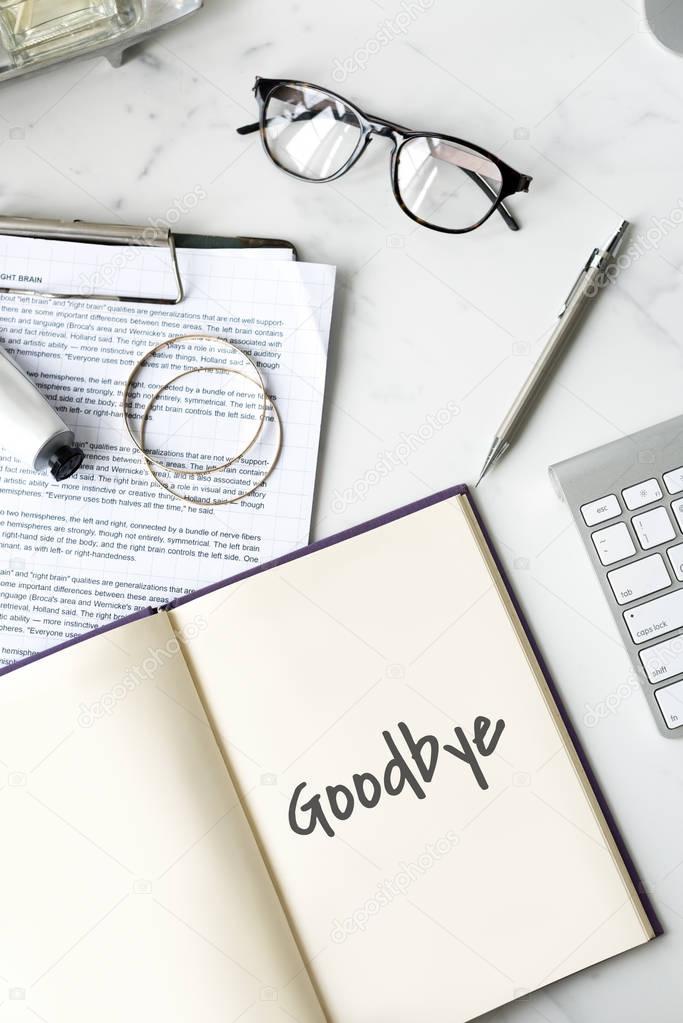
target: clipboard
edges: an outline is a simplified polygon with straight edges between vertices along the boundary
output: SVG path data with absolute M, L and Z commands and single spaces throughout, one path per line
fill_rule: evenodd
M 169 298 L 149 298 L 136 296 L 72 293 L 41 293 L 51 298 L 68 299 L 115 301 L 164 305 L 178 305 L 184 300 L 185 292 L 177 255 L 178 249 L 191 248 L 209 249 L 280 248 L 290 249 L 296 261 L 298 254 L 294 244 L 281 239 L 209 236 L 183 233 L 177 235 L 169 228 L 147 225 L 141 226 L 0 216 L 0 235 L 58 241 L 80 242 L 107 245 L 163 248 L 167 250 L 176 287 L 176 296 Z M 0 287 L 0 294 L 36 294 L 32 289 Z

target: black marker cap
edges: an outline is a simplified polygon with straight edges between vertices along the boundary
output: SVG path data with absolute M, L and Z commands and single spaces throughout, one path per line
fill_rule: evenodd
M 63 445 L 56 450 L 50 458 L 48 463 L 50 471 L 56 481 L 61 482 L 69 478 L 75 474 L 80 467 L 84 459 L 84 453 L 77 445 Z

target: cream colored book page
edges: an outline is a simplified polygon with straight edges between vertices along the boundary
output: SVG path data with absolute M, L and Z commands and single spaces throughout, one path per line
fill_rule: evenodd
M 171 614 L 178 630 L 198 615 L 202 630 L 185 644 L 186 656 L 227 751 L 230 764 L 334 1021 L 407 1023 L 468 1020 L 521 994 L 648 940 L 626 886 L 463 511 L 458 497 L 204 597 Z
M 248 1023 L 282 1023 L 282 1009 L 304 1023 L 321 1023 L 316 999 L 166 616 L 158 615 L 97 637 L 17 671 L 0 681 L 0 906 L 0 972 L 9 991 L 7 1008 L 22 1018 L 108 1023 L 128 1018 L 185 1022 L 192 1018 L 223 1023 L 239 1019 Z

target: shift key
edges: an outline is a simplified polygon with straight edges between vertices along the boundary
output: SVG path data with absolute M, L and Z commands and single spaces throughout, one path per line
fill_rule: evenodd
M 683 627 L 683 590 L 679 590 L 655 599 L 624 612 L 624 619 L 634 642 L 638 644 L 645 642 L 657 636 L 665 634 L 677 629 Z

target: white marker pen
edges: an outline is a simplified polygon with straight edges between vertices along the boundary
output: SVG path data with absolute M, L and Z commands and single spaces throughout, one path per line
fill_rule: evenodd
M 0 346 L 0 442 L 3 448 L 40 472 L 48 472 L 58 481 L 66 480 L 74 474 L 82 464 L 84 453 L 75 443 L 73 432 L 67 427 L 23 370 L 18 366 Z

